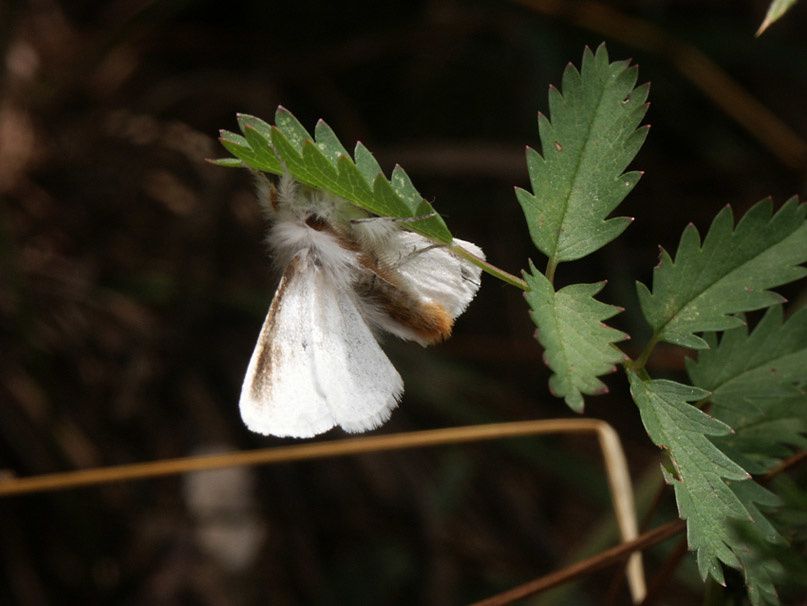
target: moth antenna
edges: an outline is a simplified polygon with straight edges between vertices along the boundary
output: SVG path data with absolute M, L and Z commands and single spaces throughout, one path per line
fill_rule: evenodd
M 430 244 L 430 245 L 419 248 L 414 249 L 410 252 L 402 256 L 393 266 L 397 269 L 404 265 L 419 255 L 434 249 L 441 248 L 445 246 L 441 244 Z

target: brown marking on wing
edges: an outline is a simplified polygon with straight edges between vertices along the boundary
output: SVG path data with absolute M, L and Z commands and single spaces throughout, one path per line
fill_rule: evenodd
M 270 308 L 259 337 L 260 349 L 256 360 L 255 377 L 251 385 L 250 395 L 254 401 L 260 401 L 265 394 L 261 393 L 259 386 L 271 384 L 272 370 L 279 362 L 282 352 L 280 347 L 273 347 L 268 334 L 271 330 L 282 308 L 285 294 L 289 284 L 297 274 L 301 260 L 299 256 L 295 256 L 289 263 L 284 272 L 277 290 L 273 298 Z

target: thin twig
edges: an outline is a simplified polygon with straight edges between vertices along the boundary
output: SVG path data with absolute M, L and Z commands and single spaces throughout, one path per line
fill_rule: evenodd
M 769 471 L 760 479 L 760 483 L 765 484 L 785 471 L 803 462 L 807 457 L 807 450 L 803 450 L 783 460 L 776 466 Z
M 622 587 L 622 583 L 625 578 L 625 570 L 631 560 L 622 564 L 614 571 L 604 602 L 604 606 L 613 606 L 616 602 Z M 639 531 L 644 532 L 649 526 L 666 492 L 667 486 L 666 482 L 661 477 L 659 486 L 643 517 L 639 524 Z
M 165 476 L 195 471 L 228 467 L 278 463 L 353 455 L 358 454 L 544 434 L 592 432 L 597 434 L 604 461 L 616 518 L 623 540 L 630 540 L 638 534 L 633 493 L 626 461 L 618 436 L 610 425 L 598 419 L 553 419 L 472 426 L 295 445 L 249 451 L 197 456 L 20 478 L 7 474 L 0 475 L 0 497 L 58 490 L 123 481 Z M 645 581 L 641 560 L 635 559 L 627 571 L 628 581 L 635 596 L 641 599 L 645 591 Z
M 0 477 L 0 496 L 17 495 L 164 476 L 218 468 L 278 463 L 353 455 L 359 454 L 545 434 L 595 432 L 598 437 L 618 525 L 623 541 L 634 539 L 638 533 L 633 493 L 626 460 L 617 434 L 608 423 L 596 419 L 550 419 L 470 426 L 286 446 L 249 451 L 197 456 L 20 478 L 12 476 Z M 641 560 L 634 558 L 626 573 L 636 601 L 644 598 L 645 584 Z
M 557 586 L 581 575 L 601 569 L 626 558 L 633 552 L 659 543 L 683 531 L 686 525 L 683 520 L 675 520 L 643 534 L 634 540 L 618 545 L 592 557 L 551 573 L 540 578 L 521 585 L 473 604 L 473 606 L 501 606 Z
M 376 452 L 407 449 L 544 434 L 592 432 L 601 432 L 603 426 L 610 427 L 604 422 L 592 419 L 551 419 L 470 426 L 321 442 L 316 442 L 246 451 L 168 459 L 149 462 L 40 475 L 29 477 L 0 477 L 0 496 L 16 495 L 69 489 L 78 487 L 175 475 L 195 471 L 241 466 L 249 466 L 345 456 Z
M 735 81 L 702 51 L 670 34 L 662 28 L 640 18 L 625 15 L 606 5 L 590 0 L 571 1 L 567 0 L 513 0 L 518 4 L 535 12 L 562 18 L 581 27 L 611 38 L 630 46 L 662 56 L 685 78 L 709 98 L 719 108 L 761 143 L 784 164 L 791 168 L 802 170 L 807 166 L 807 142 L 775 114 Z

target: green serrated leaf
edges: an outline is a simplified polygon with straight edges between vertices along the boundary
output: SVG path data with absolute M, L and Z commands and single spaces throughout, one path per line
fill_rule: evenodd
M 390 183 L 397 196 L 405 202 L 410 211 L 414 214 L 418 208 L 423 199 L 414 187 L 409 177 L 403 169 L 397 164 L 393 170 L 390 179 Z
M 273 172 L 274 165 L 266 163 L 259 153 L 251 148 L 246 138 L 240 135 L 225 130 L 221 130 L 219 139 L 223 146 L 234 156 L 248 166 L 255 169 L 269 172 Z
M 716 216 L 702 244 L 697 229 L 690 224 L 683 232 L 674 261 L 663 249 L 660 262 L 654 270 L 652 294 L 641 282 L 636 284 L 643 312 L 658 339 L 696 349 L 706 348 L 707 344 L 696 332 L 726 330 L 740 325 L 744 322 L 734 314 L 767 307 L 782 301 L 781 295 L 766 290 L 803 277 L 807 272 L 800 264 L 807 261 L 807 206 L 792 198 L 773 215 L 771 200 L 763 200 L 752 207 L 734 228 L 732 210 L 727 206 Z
M 735 428 L 734 434 L 718 437 L 712 440 L 725 454 L 751 472 L 760 474 L 768 471 L 796 448 L 807 448 L 807 392 L 802 391 L 807 365 L 807 309 L 800 310 L 784 323 L 782 306 L 775 306 L 768 311 L 750 334 L 745 326 L 726 331 L 719 342 L 713 333 L 705 336 L 710 349 L 701 351 L 697 361 L 687 359 L 687 367 L 690 377 L 696 385 L 711 391 L 712 414 Z M 777 506 L 779 501 L 776 496 L 752 482 L 740 482 L 731 487 L 751 515 L 753 522 L 737 522 L 732 526 L 735 532 L 731 544 L 741 563 L 750 601 L 754 606 L 773 606 L 780 603 L 775 585 L 784 579 L 783 566 L 765 545 L 783 543 L 784 539 L 760 511 L 756 505 Z
M 781 502 L 777 496 L 753 481 L 745 481 L 732 485 L 732 489 L 739 500 L 741 500 L 751 516 L 751 521 L 737 521 L 732 527 L 733 532 L 732 547 L 740 561 L 750 601 L 753 606 L 776 606 L 780 603 L 775 585 L 782 580 L 783 568 L 778 560 L 771 554 L 771 546 L 787 544 L 785 540 L 760 510 L 759 505 L 768 508 L 779 506 Z
M 795 4 L 797 0 L 772 0 L 770 4 L 765 17 L 756 34 L 757 36 L 761 35 L 764 31 L 783 16 Z
M 348 155 L 343 155 L 337 158 L 336 166 L 339 173 L 339 180 L 344 183 L 344 187 L 352 193 L 350 199 L 361 200 L 365 200 L 372 199 L 373 195 L 371 185 L 367 182 L 359 171 L 356 165 Z
M 379 214 L 389 216 L 411 216 L 411 212 L 407 204 L 397 196 L 389 181 L 382 175 L 377 176 L 373 184 L 373 194 L 379 210 Z
M 597 395 L 607 392 L 607 388 L 597 377 L 615 370 L 615 364 L 624 360 L 626 356 L 613 344 L 628 338 L 626 334 L 605 325 L 603 321 L 619 313 L 622 309 L 597 301 L 594 297 L 604 286 L 604 282 L 593 284 L 576 284 L 565 287 L 556 292 L 550 282 L 530 262 L 530 273 L 525 272 L 524 276 L 530 289 L 524 294 L 531 308 L 531 316 L 537 327 L 536 337 L 545 349 L 545 361 L 554 373 L 548 383 L 553 394 L 564 399 L 573 411 L 582 412 L 584 405 L 583 395 Z
M 357 142 L 354 153 L 356 164 L 358 171 L 362 174 L 368 185 L 372 186 L 377 176 L 383 172 L 380 166 L 372 154 L 361 142 Z
M 248 114 L 238 113 L 236 117 L 240 129 L 243 133 L 248 127 L 255 130 L 269 140 L 270 134 L 271 126 L 267 123 L 259 118 Z
M 725 332 L 718 344 L 714 334 L 706 336 L 709 349 L 700 351 L 697 360 L 689 358 L 686 362 L 688 374 L 695 385 L 711 392 L 712 413 L 734 427 L 745 424 L 763 414 L 768 406 L 778 400 L 791 398 L 799 394 L 798 386 L 807 380 L 807 307 L 800 309 L 784 323 L 782 306 L 778 305 L 769 309 L 750 334 L 745 325 Z
M 715 444 L 726 454 L 750 472 L 756 474 L 762 474 L 772 469 L 784 459 L 793 454 L 794 450 L 807 449 L 807 423 L 804 418 L 807 407 L 807 393 L 781 402 L 770 408 L 767 415 L 770 419 L 763 418 L 738 427 L 734 434 L 714 440 Z
M 335 164 L 330 162 L 326 156 L 312 140 L 308 140 L 303 143 L 302 149 L 303 153 L 302 160 L 307 169 L 313 176 L 313 181 L 318 184 L 327 191 L 331 191 L 342 198 L 353 193 L 345 183 L 338 179 L 339 174 Z
M 298 148 L 288 139 L 282 130 L 275 126 L 271 127 L 270 136 L 273 150 L 284 166 L 294 177 L 298 181 L 312 186 L 313 180 L 313 176 L 308 167 L 303 163 L 302 149 L 302 145 Z
M 320 119 L 315 126 L 315 139 L 317 146 L 322 153 L 326 155 L 333 164 L 338 160 L 340 156 L 349 156 L 349 154 L 331 128 L 325 121 Z
M 748 480 L 748 474 L 714 445 L 707 437 L 731 433 L 730 427 L 706 414 L 689 403 L 707 398 L 709 391 L 667 380 L 644 380 L 635 371 L 628 369 L 631 393 L 638 407 L 647 433 L 656 445 L 667 450 L 677 472 L 677 477 L 667 476 L 674 486 L 680 516 L 687 521 L 689 549 L 697 550 L 698 567 L 702 577 L 711 576 L 719 583 L 723 583 L 723 574 L 719 561 L 738 569 L 741 563 L 732 547 L 733 535 L 730 527 L 734 520 L 751 520 L 751 514 L 725 480 Z
M 735 433 L 716 442 L 721 449 L 752 473 L 764 473 L 797 448 L 807 447 L 807 394 L 803 385 L 807 379 L 807 308 L 802 308 L 784 323 L 782 306 L 774 306 L 765 315 L 750 334 L 745 325 L 725 332 L 720 342 L 711 333 L 705 337 L 710 349 L 701 351 L 697 360 L 687 359 L 687 369 L 693 384 L 712 392 L 712 415 L 734 427 Z
M 302 154 L 302 147 L 304 142 L 312 139 L 311 135 L 307 131 L 291 112 L 282 106 L 278 106 L 275 115 L 275 127 L 282 132 L 286 141 L 296 150 L 298 154 Z
M 221 158 L 217 159 L 209 159 L 208 162 L 215 165 L 223 167 L 232 168 L 242 168 L 246 166 L 244 162 L 237 158 Z
M 451 244 L 452 236 L 443 220 L 417 191 L 406 173 L 397 165 L 388 181 L 373 155 L 360 143 L 356 144 L 355 162 L 329 126 L 322 119 L 316 125 L 314 139 L 290 112 L 281 106 L 277 108 L 274 127 L 251 115 L 239 114 L 237 119 L 244 136 L 222 130 L 221 142 L 236 158 L 216 161 L 221 166 L 243 166 L 276 174 L 290 173 L 298 182 L 336 195 L 367 211 L 381 216 L 414 219 L 406 223 L 405 227 L 441 244 Z
M 259 130 L 253 126 L 248 124 L 243 127 L 243 132 L 248 144 L 254 153 L 258 163 L 263 168 L 255 167 L 262 170 L 276 174 L 282 174 L 282 166 L 273 149 L 268 134 L 269 131 Z
M 562 93 L 552 87 L 549 94 L 550 119 L 539 114 L 539 131 L 543 155 L 528 148 L 527 163 L 533 194 L 518 188 L 516 194 L 525 214 L 533 242 L 550 260 L 551 265 L 580 258 L 591 253 L 617 237 L 632 221 L 626 217 L 606 218 L 639 181 L 640 173 L 622 173 L 640 148 L 647 134 L 647 128 L 638 128 L 646 112 L 647 84 L 636 88 L 637 70 L 625 61 L 610 63 L 604 44 L 594 54 L 586 48 L 580 73 L 570 64 L 563 74 Z

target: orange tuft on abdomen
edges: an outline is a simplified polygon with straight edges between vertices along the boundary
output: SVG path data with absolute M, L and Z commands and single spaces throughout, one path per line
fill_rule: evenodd
M 418 337 L 418 341 L 425 345 L 441 342 L 450 336 L 453 325 L 453 320 L 445 309 L 440 305 L 434 302 L 417 301 L 414 305 L 409 300 L 402 305 L 403 301 L 399 300 L 393 300 L 379 301 L 380 305 L 388 315 L 390 319 L 409 329 Z

